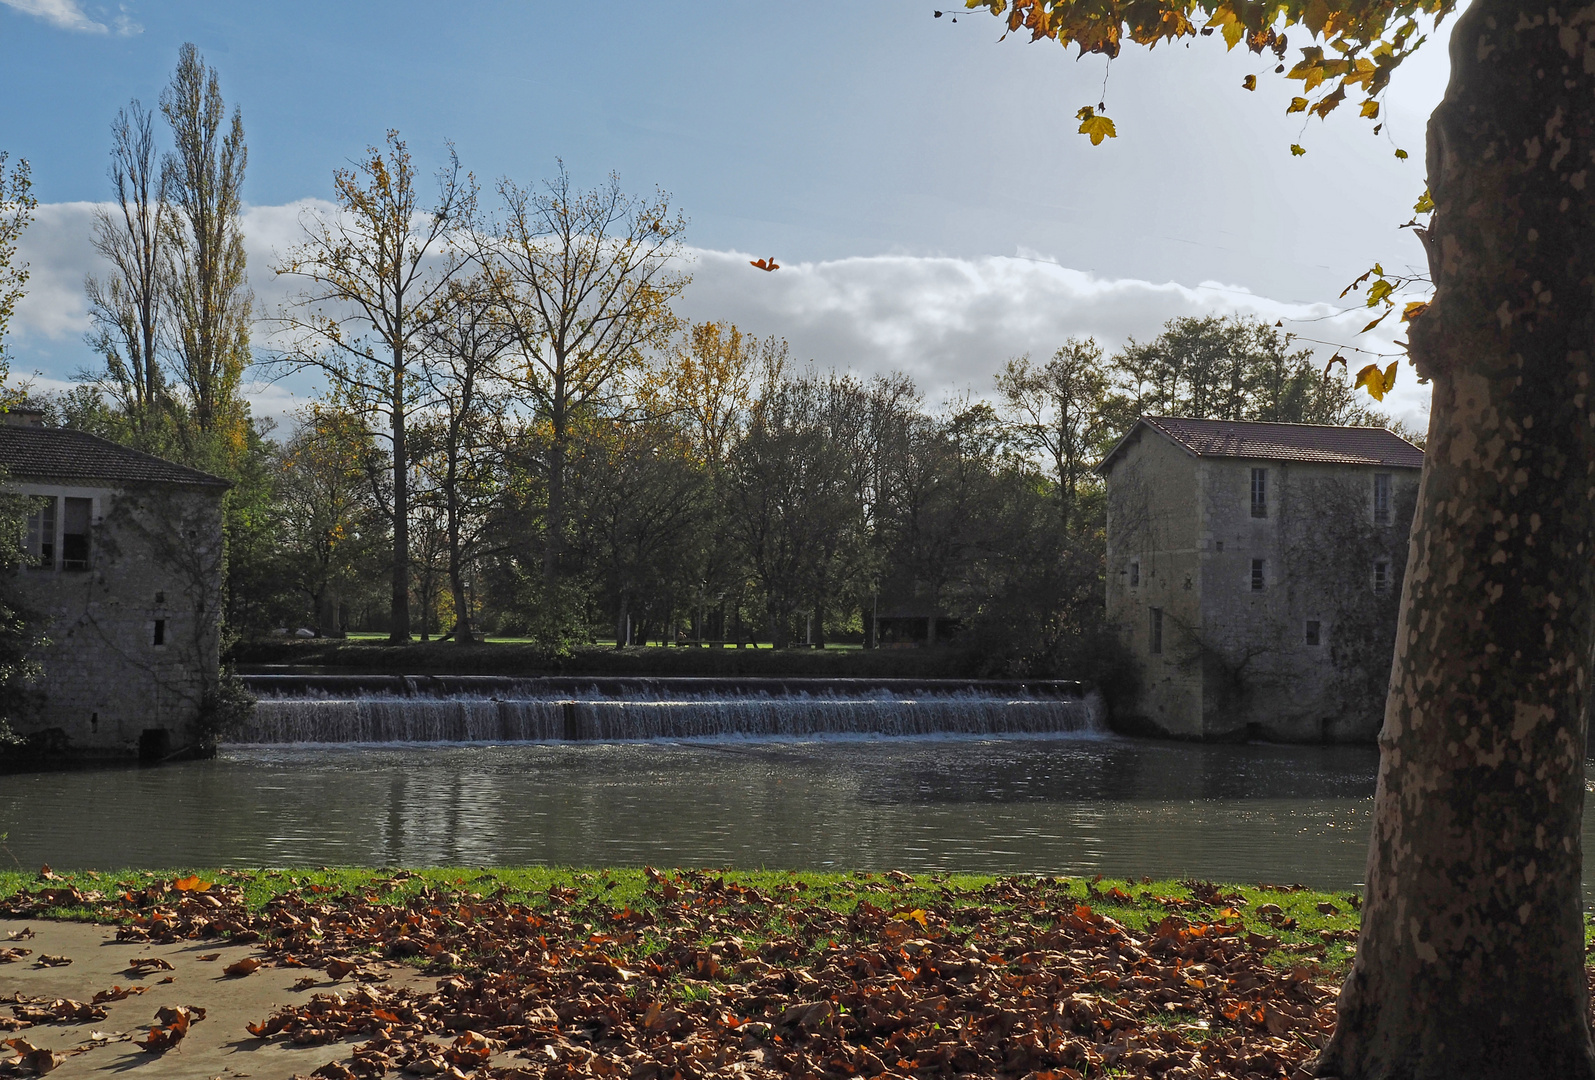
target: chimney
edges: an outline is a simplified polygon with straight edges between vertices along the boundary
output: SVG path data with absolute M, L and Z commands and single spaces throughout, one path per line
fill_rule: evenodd
M 0 417 L 0 422 L 7 426 L 30 427 L 44 427 L 44 411 L 23 402 L 10 405 Z

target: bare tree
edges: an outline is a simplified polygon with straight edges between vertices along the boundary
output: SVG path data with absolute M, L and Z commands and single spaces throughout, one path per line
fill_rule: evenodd
M 406 420 L 420 389 L 410 381 L 411 349 L 426 328 L 439 299 L 463 263 L 449 257 L 452 236 L 474 213 L 476 188 L 469 175 L 462 177 L 457 156 L 450 146 L 447 165 L 438 173 L 438 197 L 429 209 L 419 207 L 411 155 L 396 131 L 388 132 L 385 149 L 372 146 L 355 168 L 334 172 L 338 214 L 330 216 L 307 210 L 302 223 L 304 238 L 274 269 L 277 274 L 302 278 L 305 290 L 279 314 L 279 321 L 296 340 L 274 363 L 281 370 L 314 369 L 328 377 L 335 398 L 358 414 L 384 422 L 391 445 L 393 556 L 390 641 L 409 641 L 409 468 Z
M 503 179 L 497 186 L 505 205 L 505 218 L 484 253 L 503 267 L 501 298 L 525 361 L 521 388 L 545 417 L 551 431 L 546 462 L 547 490 L 543 576 L 545 590 L 556 585 L 566 522 L 565 473 L 573 421 L 581 411 L 599 405 L 624 373 L 640 365 L 646 351 L 665 348 L 678 323 L 668 306 L 691 279 L 674 268 L 686 222 L 678 213 L 672 218 L 666 194 L 647 199 L 624 195 L 615 176 L 591 191 L 577 191 L 561 162 L 558 175 L 540 193 Z
M 107 369 L 94 380 L 119 403 L 138 435 L 148 439 L 169 399 L 157 355 L 165 295 L 166 265 L 171 210 L 165 172 L 161 167 L 154 137 L 153 115 L 134 99 L 113 121 L 112 164 L 109 173 L 115 193 L 115 210 L 96 209 L 92 246 L 112 265 L 109 277 L 86 276 L 85 286 L 94 327 L 85 340 L 104 358 Z
M 215 68 L 207 68 L 192 43 L 181 48 L 178 67 L 159 104 L 172 129 L 176 150 L 164 159 L 161 186 L 169 199 L 166 292 L 176 373 L 187 391 L 193 424 L 199 433 L 209 434 L 243 418 L 237 389 L 249 358 L 249 326 L 253 298 L 247 284 L 245 254 L 239 217 L 241 188 L 248 156 L 241 117 L 236 107 L 228 122 Z
M 456 617 L 453 637 L 458 645 L 476 642 L 466 587 L 468 569 L 479 547 L 493 499 L 499 494 L 504 438 L 500 422 L 506 403 L 506 384 L 499 364 L 515 339 L 497 303 L 489 271 L 473 279 L 452 281 L 428 320 L 421 363 L 428 397 L 418 462 L 441 503 L 442 535 Z

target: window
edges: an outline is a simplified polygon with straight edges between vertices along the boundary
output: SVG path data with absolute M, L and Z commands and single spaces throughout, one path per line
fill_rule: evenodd
M 1379 560 L 1374 563 L 1374 572 L 1373 581 L 1375 591 L 1381 592 L 1389 590 L 1391 582 L 1390 565 L 1387 560 Z
M 1252 468 L 1251 473 L 1251 517 L 1256 518 L 1267 518 L 1267 468 Z
M 1385 473 L 1374 474 L 1373 503 L 1373 515 L 1375 524 L 1389 524 L 1391 520 L 1391 474 Z
M 90 521 L 92 500 L 87 498 L 69 498 L 64 498 L 64 509 L 62 517 L 62 568 L 66 570 L 89 570 L 90 550 Z
M 1304 634 L 1304 645 L 1315 647 L 1322 644 L 1322 629 L 1320 620 L 1306 620 Z
M 1265 561 L 1261 559 L 1251 559 L 1250 586 L 1252 591 L 1262 591 L 1265 586 Z
M 153 647 L 163 647 L 166 642 L 166 621 L 163 617 L 153 620 L 152 643 Z
M 1138 561 L 1132 561 L 1129 565 L 1129 585 L 1136 588 L 1140 583 L 1140 567 Z
M 56 500 L 53 496 L 35 500 L 34 507 L 27 520 L 26 553 L 32 557 L 35 565 L 53 570 L 55 562 Z
M 1149 608 L 1150 622 L 1150 653 L 1160 655 L 1163 651 L 1163 610 L 1159 608 Z

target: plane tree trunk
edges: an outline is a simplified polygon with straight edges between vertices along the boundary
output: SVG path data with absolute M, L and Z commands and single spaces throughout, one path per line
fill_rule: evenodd
M 1355 961 L 1340 993 L 1338 1030 L 1317 1064 L 1317 1075 L 1351 1079 L 1420 1077 L 1595 1078 L 1581 920 L 1581 824 L 1584 793 L 1585 710 L 1591 652 L 1592 472 L 1595 229 L 1590 196 L 1595 180 L 1595 9 L 1506 0 L 1476 0 L 1453 30 L 1451 84 L 1429 128 L 1428 167 L 1436 214 L 1426 242 L 1436 289 L 1434 302 L 1411 325 L 1411 355 L 1434 386 L 1431 426 L 1384 723 L 1362 928 Z

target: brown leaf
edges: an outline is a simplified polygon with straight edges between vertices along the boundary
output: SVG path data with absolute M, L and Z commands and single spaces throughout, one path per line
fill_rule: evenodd
M 261 959 L 252 956 L 242 958 L 224 968 L 224 975 L 232 977 L 239 977 L 251 974 L 261 967 Z

